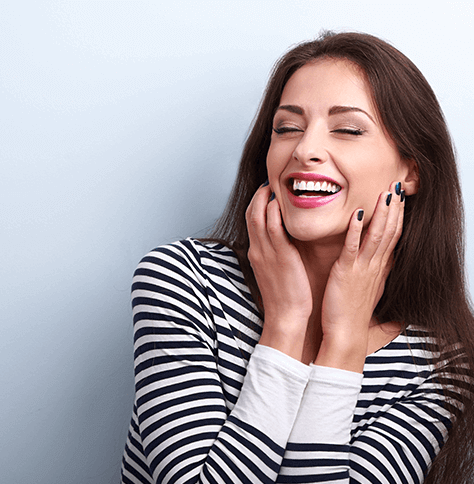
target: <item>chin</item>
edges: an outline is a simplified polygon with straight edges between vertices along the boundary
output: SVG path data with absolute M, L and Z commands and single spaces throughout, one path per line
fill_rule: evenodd
M 339 245 L 344 242 L 347 231 L 322 230 L 314 226 L 308 227 L 300 226 L 296 227 L 291 224 L 284 224 L 286 231 L 292 239 L 307 243 L 311 242 L 316 243 L 318 242 L 323 244 L 334 243 Z
M 292 227 L 291 225 L 287 226 L 285 224 L 285 229 L 292 239 L 295 239 L 304 242 L 311 242 L 320 240 L 325 238 L 328 234 L 324 234 L 319 230 L 314 230 L 314 227 L 309 228 L 301 227 Z

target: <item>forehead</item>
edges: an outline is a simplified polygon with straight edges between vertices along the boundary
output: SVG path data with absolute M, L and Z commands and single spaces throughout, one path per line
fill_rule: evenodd
M 318 106 L 322 107 L 335 104 L 355 106 L 365 109 L 369 108 L 375 113 L 370 86 L 362 70 L 355 64 L 345 59 L 319 59 L 301 67 L 292 75 L 285 86 L 281 97 L 280 104 L 290 104 Z

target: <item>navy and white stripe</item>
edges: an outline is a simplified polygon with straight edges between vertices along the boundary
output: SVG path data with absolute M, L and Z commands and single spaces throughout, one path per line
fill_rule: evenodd
M 153 250 L 140 262 L 135 274 L 132 289 L 136 395 L 131 424 L 122 465 L 122 483 L 272 483 L 276 482 L 327 483 L 421 483 L 431 463 L 446 439 L 451 417 L 434 370 L 430 345 L 423 330 L 413 328 L 367 358 L 363 376 L 332 369 L 329 376 L 271 349 L 257 345 L 262 324 L 233 252 L 222 245 L 188 239 Z M 341 411 L 327 405 L 340 393 Z

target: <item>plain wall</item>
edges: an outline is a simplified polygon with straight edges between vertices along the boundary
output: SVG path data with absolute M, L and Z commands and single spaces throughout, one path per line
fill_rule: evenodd
M 132 355 L 132 325 L 129 296 L 132 273 L 140 258 L 154 246 L 192 235 L 202 235 L 221 213 L 232 184 L 242 146 L 272 64 L 291 44 L 315 37 L 321 29 L 365 31 L 389 40 L 420 67 L 439 97 L 458 150 L 467 214 L 467 261 L 471 278 L 474 270 L 473 147 L 473 99 L 474 55 L 473 2 L 283 1 L 176 0 L 172 1 L 79 1 L 71 2 L 3 1 L 0 5 L 0 156 L 1 276 L 0 395 L 0 457 L 1 481 L 10 484 L 104 484 L 118 482 L 120 461 L 132 408 L 133 390 Z

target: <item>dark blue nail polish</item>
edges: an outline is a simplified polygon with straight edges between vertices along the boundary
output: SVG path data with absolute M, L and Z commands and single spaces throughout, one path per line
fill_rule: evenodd
M 275 199 L 275 194 L 273 191 L 272 193 L 269 201 L 271 202 L 272 201 Z
M 364 210 L 359 210 L 358 215 L 357 213 L 357 217 L 358 221 L 361 221 L 364 215 Z
M 398 182 L 395 187 L 395 191 L 397 195 L 400 195 L 401 193 L 401 182 Z
M 386 199 L 386 205 L 389 206 L 391 202 L 392 198 L 392 193 L 389 193 Z
M 405 198 L 405 190 L 402 190 L 401 193 L 400 197 L 401 202 L 404 202 Z
M 269 185 L 269 180 L 267 179 L 262 186 L 263 187 L 265 187 Z

